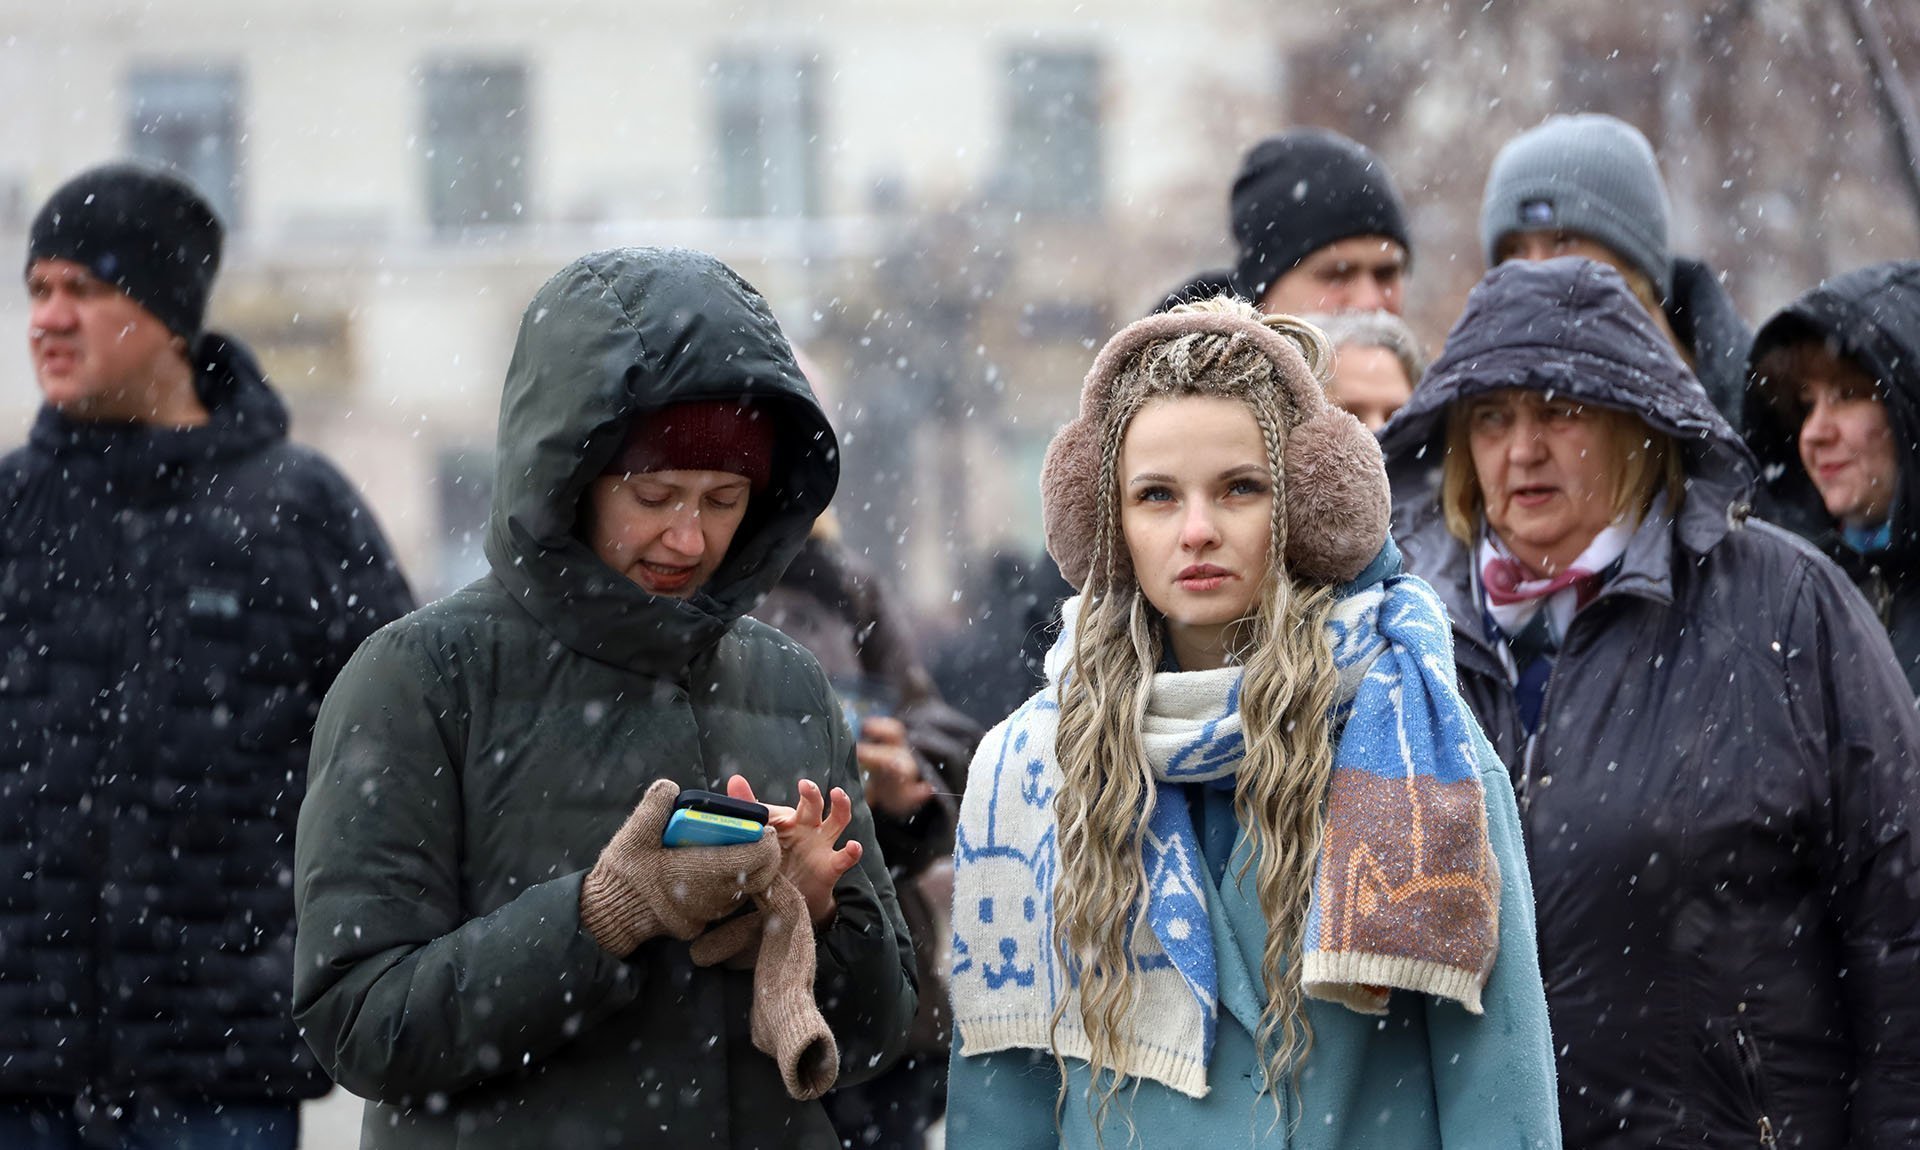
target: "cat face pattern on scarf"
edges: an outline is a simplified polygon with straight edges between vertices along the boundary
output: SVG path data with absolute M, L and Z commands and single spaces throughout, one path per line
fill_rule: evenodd
M 1057 957 L 1047 937 L 1023 947 L 1021 937 L 1032 939 L 1031 924 L 1037 921 L 1051 922 L 1054 880 L 1057 870 L 1056 830 L 1051 825 L 1032 850 L 1022 850 L 1001 840 L 997 833 L 998 805 L 1007 795 L 998 789 L 991 799 L 984 841 L 973 843 L 964 823 L 956 828 L 955 863 L 980 868 L 981 888 L 996 893 L 972 899 L 957 898 L 953 913 L 953 979 L 977 975 L 991 991 L 1012 985 L 1030 989 L 1042 977 L 1049 1001 L 1055 1000 L 1060 987 Z M 1017 721 L 1033 710 L 1058 711 L 1056 703 L 1037 695 L 1010 720 L 1018 733 L 1004 743 L 992 778 L 1002 778 L 1009 765 L 1019 772 L 1018 798 L 1024 806 L 1048 812 L 1056 792 L 1048 782 L 1045 762 L 1029 741 L 1029 730 Z M 997 937 L 994 953 L 975 956 L 965 938 L 969 936 L 977 940 Z M 1013 933 L 1003 928 L 1018 920 L 1028 928 Z

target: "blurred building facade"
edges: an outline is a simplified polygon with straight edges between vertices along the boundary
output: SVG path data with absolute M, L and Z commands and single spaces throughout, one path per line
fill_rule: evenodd
M 711 9 L 675 3 L 383 0 L 261 5 L 240 0 L 78 1 L 0 13 L 0 245 L 20 252 L 30 212 L 60 182 L 82 166 L 129 152 L 173 163 L 209 192 L 232 226 L 213 322 L 251 340 L 295 408 L 296 435 L 327 448 L 369 491 L 417 583 L 443 591 L 479 569 L 474 533 L 484 519 L 498 391 L 524 302 L 552 270 L 586 250 L 624 244 L 686 244 L 719 253 L 765 291 L 796 341 L 811 346 L 846 406 L 848 495 L 876 507 L 846 510 L 850 532 L 933 576 L 916 590 L 932 601 L 951 585 L 943 513 L 974 538 L 1038 540 L 1029 494 L 1045 432 L 1070 407 L 1084 349 L 1110 322 L 1111 234 L 1128 234 L 1196 172 L 1214 189 L 1256 116 L 1190 99 L 1210 87 L 1273 98 L 1273 48 L 1235 32 L 1250 4 L 1106 4 L 1097 23 L 1071 3 L 877 5 L 863 0 Z M 998 215 L 999 244 L 1040 244 L 1011 289 L 1035 305 L 1013 325 L 1014 353 L 979 354 L 977 282 L 948 280 L 939 222 Z M 0 360 L 0 436 L 19 439 L 38 400 L 21 342 Z M 899 282 L 916 303 L 875 319 L 873 285 Z M 0 331 L 24 332 L 24 295 L 0 291 Z M 858 378 L 877 339 L 890 352 L 881 381 Z M 1195 204 L 1196 233 L 1218 230 L 1220 203 Z M 923 418 L 965 400 L 979 420 Z M 1013 261 L 999 250 L 976 263 L 1004 279 Z M 992 376 L 991 403 L 960 395 Z M 867 439 L 905 450 L 865 453 Z M 870 406 L 884 434 L 865 435 Z
M 1920 229 L 1892 198 L 1869 106 L 1832 90 L 1860 78 L 1811 2 L 1740 3 L 1741 25 L 1704 0 L 1677 3 L 1651 24 L 1568 2 L 1528 5 L 1529 21 L 1405 3 L 1201 0 L 1191 4 L 825 0 L 801 8 L 753 0 L 729 7 L 641 0 L 373 0 L 261 4 L 237 0 L 75 0 L 0 11 L 0 250 L 22 251 L 29 214 L 66 176 L 91 163 L 130 153 L 174 163 L 218 201 L 233 229 L 213 322 L 251 340 L 295 409 L 295 435 L 328 450 L 369 493 L 417 586 L 437 594 L 479 573 L 498 393 L 524 301 L 553 270 L 586 250 L 626 244 L 685 244 L 718 253 L 766 292 L 789 332 L 821 367 L 845 444 L 844 528 L 932 619 L 950 607 L 989 548 L 1038 549 L 1038 467 L 1048 434 L 1071 413 L 1092 348 L 1189 271 L 1226 262 L 1225 195 L 1241 150 L 1290 122 L 1326 123 L 1367 140 L 1391 161 L 1415 214 L 1414 318 L 1436 342 L 1480 267 L 1472 220 L 1487 162 L 1504 138 L 1552 110 L 1606 110 L 1632 118 L 1660 144 L 1685 229 L 1676 246 L 1719 254 L 1750 314 L 1773 305 L 1830 269 L 1916 250 Z M 25 293 L 1 290 L 0 419 L 0 443 L 22 437 L 38 399 L 24 352 Z M 1760 52 L 1785 27 L 1834 45 L 1761 74 L 1721 52 Z M 1744 250 L 1765 244 L 1792 257 L 1742 265 Z

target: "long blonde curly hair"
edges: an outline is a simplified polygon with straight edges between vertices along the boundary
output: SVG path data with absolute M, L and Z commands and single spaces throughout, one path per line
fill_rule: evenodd
M 1131 419 L 1149 399 L 1195 395 L 1240 399 L 1248 405 L 1262 433 L 1273 490 L 1268 572 L 1249 615 L 1231 637 L 1234 659 L 1245 668 L 1240 702 L 1246 747 L 1233 798 L 1237 822 L 1251 830 L 1256 854 L 1242 863 L 1236 882 L 1257 859 L 1256 896 L 1268 926 L 1261 971 L 1268 998 L 1256 1037 L 1272 1085 L 1290 1068 L 1295 1076 L 1313 1041 L 1304 1013 L 1300 976 L 1303 930 L 1321 834 L 1323 805 L 1333 760 L 1329 715 L 1337 677 L 1324 626 L 1334 602 L 1334 588 L 1294 582 L 1283 562 L 1287 526 L 1284 456 L 1287 431 L 1302 419 L 1270 359 L 1242 338 L 1201 333 L 1148 344 L 1121 369 L 1103 436 L 1094 557 L 1061 693 L 1056 752 L 1064 780 L 1055 800 L 1060 865 L 1055 891 L 1054 946 L 1064 966 L 1078 973 L 1080 1021 L 1090 1044 L 1096 1131 L 1102 1127 L 1125 1074 L 1138 990 L 1132 933 L 1145 929 L 1142 842 L 1156 783 L 1141 741 L 1152 673 L 1160 664 L 1164 639 L 1158 616 L 1134 579 L 1120 525 L 1117 462 Z M 1316 378 L 1325 383 L 1332 360 L 1332 346 L 1315 327 L 1289 316 L 1262 316 L 1244 303 L 1223 297 L 1174 310 L 1236 312 L 1296 341 Z M 1050 1020 L 1061 1085 L 1055 1118 L 1064 1106 L 1066 1074 L 1057 1039 L 1068 1001 L 1063 998 Z

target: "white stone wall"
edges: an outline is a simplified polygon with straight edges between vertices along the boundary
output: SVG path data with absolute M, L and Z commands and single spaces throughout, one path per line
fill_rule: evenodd
M 1169 214 L 1204 214 L 1188 231 L 1218 232 L 1235 149 L 1270 124 L 1277 51 L 1252 0 L 1105 3 L 834 0 L 808 5 L 532 0 L 275 0 L 71 0 L 58 6 L 0 5 L 0 251 L 21 251 L 25 220 L 52 189 L 78 169 L 122 153 L 128 68 L 205 61 L 239 66 L 245 89 L 239 213 L 213 320 L 242 313 L 256 291 L 349 316 L 351 373 L 314 395 L 299 378 L 278 380 L 297 402 L 300 437 L 327 445 L 369 492 L 418 581 L 432 583 L 432 454 L 446 443 L 489 443 L 495 404 L 522 305 L 541 280 L 575 254 L 618 243 L 682 242 L 717 252 L 762 286 L 796 339 L 806 340 L 831 267 L 867 258 L 878 230 L 866 213 L 875 180 L 896 181 L 914 207 L 972 203 L 1001 160 L 1007 54 L 1036 47 L 1092 48 L 1103 55 L 1104 235 L 1163 225 Z M 529 218 L 519 229 L 471 247 L 434 239 L 426 221 L 420 67 L 449 54 L 524 60 L 529 70 Z M 720 51 L 754 47 L 819 54 L 824 218 L 813 222 L 723 220 L 712 215 L 714 124 L 708 65 Z M 0 289 L 0 442 L 18 441 L 37 401 L 24 350 L 25 299 Z M 973 523 L 1031 523 L 1035 493 L 986 482 Z M 946 577 L 934 563 L 911 591 L 929 604 L 946 598 Z M 1114 285 L 1129 308 L 1157 284 Z

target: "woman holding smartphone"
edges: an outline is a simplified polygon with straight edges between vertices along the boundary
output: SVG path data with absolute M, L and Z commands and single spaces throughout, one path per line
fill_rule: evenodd
M 1216 1145 L 1454 1147 L 1558 1145 L 1551 1044 L 1535 953 L 1533 908 L 1508 777 L 1455 690 L 1446 616 L 1426 584 L 1403 575 L 1387 533 L 1389 496 L 1380 453 L 1365 428 L 1322 396 L 1331 350 L 1317 329 L 1222 298 L 1141 320 L 1110 340 L 1085 380 L 1079 417 L 1053 440 L 1042 480 L 1049 548 L 1081 595 L 1067 603 L 1044 689 L 985 738 L 973 764 L 956 845 L 954 1005 L 958 1036 L 950 1083 L 950 1146 Z
M 487 577 L 381 630 L 360 649 L 322 706 L 298 834 L 296 1020 L 333 1078 L 368 1100 L 363 1147 L 837 1146 L 818 1093 L 887 1068 L 914 1013 L 913 956 L 860 792 L 853 744 L 819 665 L 777 631 L 743 617 L 794 555 L 838 482 L 837 445 L 762 297 L 720 263 L 696 252 L 632 249 L 585 256 L 548 281 L 526 310 L 502 400 Z M 683 788 L 769 802 L 777 833 L 728 846 L 662 843 Z

